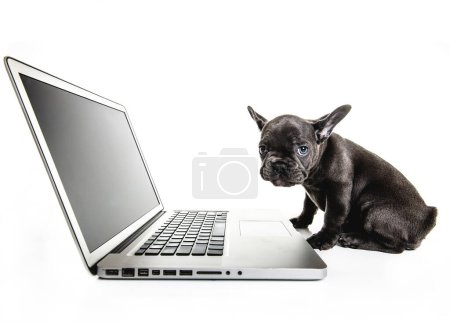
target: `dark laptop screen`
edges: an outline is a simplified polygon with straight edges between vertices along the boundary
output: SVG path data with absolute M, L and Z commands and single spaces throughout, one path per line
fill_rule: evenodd
M 104 105 L 24 75 L 20 74 L 23 83 L 58 172 L 90 252 L 92 252 L 159 204 L 153 187 L 124 112 Z

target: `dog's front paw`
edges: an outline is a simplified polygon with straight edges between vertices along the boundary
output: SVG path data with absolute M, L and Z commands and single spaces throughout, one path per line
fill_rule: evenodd
M 319 231 L 319 232 L 313 235 L 307 239 L 307 242 L 315 249 L 323 250 L 327 250 L 331 248 L 337 243 L 338 237 L 337 235 L 329 233 L 323 231 Z
M 311 224 L 311 222 L 307 217 L 300 215 L 300 216 L 293 218 L 290 219 L 290 222 L 293 224 L 294 228 L 305 229 Z

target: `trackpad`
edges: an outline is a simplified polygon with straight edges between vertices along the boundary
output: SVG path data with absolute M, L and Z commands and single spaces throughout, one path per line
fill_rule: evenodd
M 268 237 L 270 236 L 287 237 L 291 236 L 289 232 L 281 221 L 248 221 L 240 220 L 240 232 L 241 236 L 251 237 L 262 236 Z

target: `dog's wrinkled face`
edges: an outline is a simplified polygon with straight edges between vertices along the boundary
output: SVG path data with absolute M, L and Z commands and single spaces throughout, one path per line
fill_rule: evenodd
M 261 132 L 261 139 L 259 145 L 259 151 L 262 162 L 260 172 L 263 179 L 271 182 L 276 186 L 283 186 L 287 187 L 302 183 L 308 178 L 309 172 L 320 162 L 320 149 L 321 145 L 330 135 L 334 127 L 350 110 L 350 106 L 342 106 L 331 113 L 317 120 L 306 120 L 293 115 L 283 115 L 269 121 L 257 113 L 250 107 L 248 107 L 250 114 L 257 124 Z
M 302 184 L 307 177 L 310 169 L 316 159 L 318 148 L 315 138 L 313 125 L 307 121 L 295 116 L 285 115 L 276 118 L 268 122 L 262 130 L 259 146 L 259 151 L 262 162 L 262 166 L 260 172 L 263 179 L 271 182 L 276 186 L 292 186 L 298 184 Z

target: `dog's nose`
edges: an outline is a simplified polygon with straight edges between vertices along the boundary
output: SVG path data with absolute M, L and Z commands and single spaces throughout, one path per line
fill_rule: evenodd
M 286 173 L 287 169 L 287 165 L 285 163 L 281 162 L 277 162 L 277 163 L 272 164 L 272 167 L 275 173 L 279 175 L 285 173 Z

